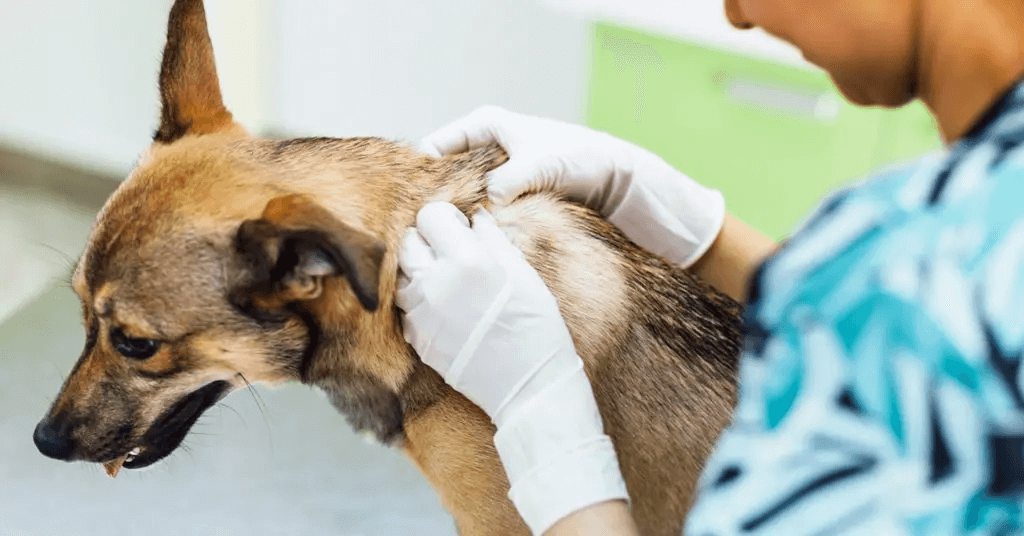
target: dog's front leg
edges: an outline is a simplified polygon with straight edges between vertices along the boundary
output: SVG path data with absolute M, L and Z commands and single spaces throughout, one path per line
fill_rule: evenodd
M 485 413 L 460 395 L 449 389 L 441 399 L 404 421 L 406 440 L 403 447 L 406 453 L 418 466 L 439 494 L 442 502 L 455 519 L 461 536 L 499 536 L 530 535 L 529 530 L 508 498 L 509 483 L 493 444 L 494 427 Z

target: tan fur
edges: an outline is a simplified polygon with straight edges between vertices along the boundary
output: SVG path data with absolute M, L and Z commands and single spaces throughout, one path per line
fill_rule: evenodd
M 273 384 L 296 380 L 320 387 L 354 426 L 402 449 L 427 477 L 465 535 L 527 534 L 527 529 L 506 496 L 509 484 L 491 442 L 494 430 L 487 416 L 422 364 L 402 337 L 400 314 L 394 305 L 400 237 L 422 206 L 430 200 L 449 200 L 467 214 L 486 206 L 554 292 L 591 380 L 607 431 L 615 443 L 636 519 L 644 534 L 679 534 L 702 465 L 733 407 L 739 333 L 738 306 L 677 267 L 637 247 L 595 213 L 548 192 L 532 192 L 503 207 L 486 201 L 484 173 L 505 161 L 505 154 L 493 146 L 436 160 L 401 145 L 374 138 L 349 139 L 263 140 L 249 137 L 222 106 L 200 1 L 179 0 L 172 11 L 161 78 L 162 122 L 154 143 L 100 212 L 72 282 L 82 301 L 88 337 L 86 349 L 45 419 L 75 442 L 73 458 L 108 463 L 138 446 L 150 464 L 178 446 L 167 431 L 187 432 L 189 423 L 174 422 L 174 409 L 206 392 L 206 404 L 250 382 Z M 159 348 L 144 360 L 125 356 L 111 342 L 113 330 L 132 338 L 159 340 Z
M 485 414 L 462 397 L 450 396 L 425 411 L 406 426 L 406 440 L 404 450 L 439 492 L 442 504 L 449 511 L 455 513 L 460 534 L 528 534 L 527 530 L 518 514 L 505 498 L 509 485 L 506 475 L 501 471 L 496 451 L 490 439 L 494 433 Z

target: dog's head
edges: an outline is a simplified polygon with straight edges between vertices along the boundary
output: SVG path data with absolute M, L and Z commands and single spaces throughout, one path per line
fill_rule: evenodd
M 251 382 L 268 383 L 310 379 L 313 353 L 328 339 L 366 331 L 362 323 L 389 324 L 379 320 L 379 274 L 385 250 L 381 242 L 340 222 L 303 194 L 274 197 L 259 217 L 243 220 L 227 232 L 187 217 L 179 221 L 163 208 L 121 205 L 114 196 L 99 220 L 74 275 L 72 286 L 81 299 L 87 343 L 47 416 L 36 427 L 35 440 L 42 453 L 58 459 L 103 462 L 113 475 L 122 463 L 129 468 L 144 467 L 173 452 L 199 416 L 228 393 Z M 332 314 L 335 323 L 328 329 L 319 327 L 325 314 Z M 388 372 L 362 370 L 368 379 Z M 358 363 L 348 363 L 357 375 Z M 121 211 L 138 212 L 137 218 Z
M 104 462 L 109 472 L 149 465 L 174 451 L 201 413 L 233 390 L 250 382 L 277 383 L 292 380 L 331 385 L 336 405 L 376 415 L 368 426 L 385 442 L 401 431 L 395 394 L 416 363 L 402 338 L 396 311 L 391 306 L 397 260 L 387 247 L 414 218 L 414 210 L 393 218 L 399 199 L 416 194 L 410 174 L 442 175 L 444 162 L 377 139 L 269 141 L 249 137 L 222 104 L 202 3 L 198 0 L 177 0 L 172 9 L 160 78 L 162 117 L 151 147 L 102 209 L 71 281 L 81 301 L 87 338 L 85 349 L 33 437 L 41 452 L 56 459 Z M 350 182 L 340 193 L 315 191 L 327 173 L 332 184 Z M 394 181 L 367 194 L 359 185 L 386 180 Z M 330 212 L 315 201 L 327 196 Z

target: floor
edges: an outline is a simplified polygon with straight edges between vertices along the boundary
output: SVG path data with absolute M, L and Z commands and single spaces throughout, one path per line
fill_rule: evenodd
M 452 518 L 442 509 L 432 489 L 400 452 L 368 443 L 354 433 L 318 392 L 299 385 L 235 393 L 204 415 L 186 441 L 187 448 L 144 470 L 123 470 L 116 480 L 110 480 L 99 465 L 53 461 L 36 452 L 31 433 L 85 344 L 76 298 L 64 282 L 84 243 L 96 207 L 67 206 L 50 195 L 7 186 L 0 180 L 0 329 L 0 475 L 0 535 L 54 535 L 330 535 L 365 536 L 392 534 L 455 535 Z

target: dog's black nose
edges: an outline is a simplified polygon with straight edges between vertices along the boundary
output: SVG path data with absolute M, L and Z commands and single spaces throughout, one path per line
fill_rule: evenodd
M 33 436 L 34 441 L 39 451 L 44 455 L 55 459 L 67 461 L 71 460 L 75 449 L 74 443 L 66 426 L 54 426 L 53 421 L 49 418 L 45 418 L 38 423 L 35 429 Z

